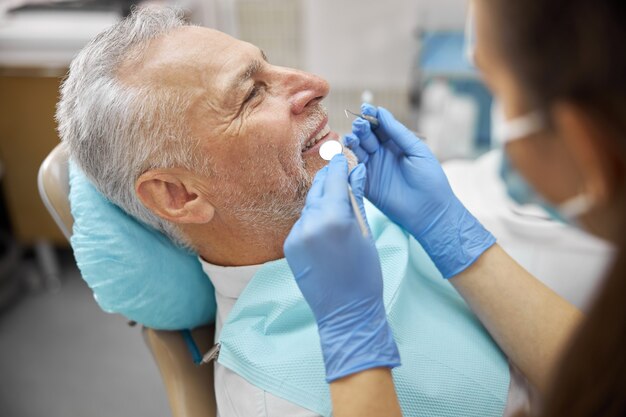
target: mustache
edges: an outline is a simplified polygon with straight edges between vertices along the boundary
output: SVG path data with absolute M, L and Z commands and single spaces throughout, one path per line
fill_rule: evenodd
M 310 113 L 307 118 L 302 127 L 302 131 L 298 135 L 298 143 L 302 146 L 313 134 L 319 127 L 320 123 L 327 117 L 327 110 L 321 103 L 317 103 L 310 111 Z

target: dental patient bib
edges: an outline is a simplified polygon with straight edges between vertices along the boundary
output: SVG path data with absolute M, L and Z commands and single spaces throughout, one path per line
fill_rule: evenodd
M 384 302 L 390 324 L 402 358 L 402 366 L 393 369 L 393 375 L 404 416 L 502 416 L 506 404 L 510 378 L 507 360 L 465 303 L 448 282 L 443 279 L 420 245 L 367 202 L 367 215 L 380 257 L 384 280 Z M 262 389 L 324 416 L 332 416 L 329 386 L 326 381 L 317 327 L 312 313 L 297 286 L 286 261 L 282 259 L 264 264 L 243 291 L 224 324 L 219 340 L 221 347 L 218 362 Z

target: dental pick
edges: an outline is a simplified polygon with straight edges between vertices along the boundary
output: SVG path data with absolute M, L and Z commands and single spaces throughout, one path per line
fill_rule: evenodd
M 369 115 L 366 115 L 362 113 L 360 114 L 355 113 L 347 109 L 343 109 L 347 119 L 348 119 L 350 114 L 357 117 L 367 120 L 370 124 L 372 128 L 372 130 L 374 130 L 379 127 L 379 122 L 377 118 L 373 116 Z
M 362 113 L 360 114 L 351 111 L 347 109 L 344 109 L 344 113 L 348 119 L 352 115 L 363 119 L 369 122 L 371 126 L 371 130 L 374 131 L 379 127 L 380 123 L 376 117 L 370 115 L 366 115 Z M 427 141 L 426 136 L 418 132 L 411 130 L 412 133 L 419 139 L 423 141 Z

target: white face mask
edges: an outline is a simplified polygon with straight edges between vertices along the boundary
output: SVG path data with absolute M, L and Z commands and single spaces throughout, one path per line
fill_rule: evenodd
M 472 66 L 476 66 L 475 63 L 476 36 L 475 25 L 475 21 L 472 3 L 469 3 L 465 26 L 465 30 L 464 37 L 465 37 L 464 50 L 465 56 L 467 60 Z
M 574 223 L 577 218 L 590 211 L 594 205 L 594 201 L 588 194 L 582 193 L 568 199 L 555 207 L 544 200 L 513 167 L 504 151 L 500 174 L 510 197 L 520 205 L 536 204 L 544 208 L 553 219 L 569 224 Z M 533 112 L 508 120 L 504 118 L 496 101 L 492 110 L 492 138 L 505 146 L 507 143 L 524 138 L 542 131 L 545 127 L 544 119 L 539 113 Z

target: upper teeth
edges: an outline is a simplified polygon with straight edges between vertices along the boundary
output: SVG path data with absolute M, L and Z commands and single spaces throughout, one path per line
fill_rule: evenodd
M 319 133 L 314 137 L 307 141 L 303 147 L 303 150 L 307 150 L 322 138 L 327 135 L 330 131 L 329 125 L 325 125 Z

